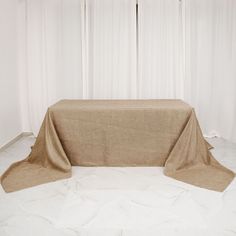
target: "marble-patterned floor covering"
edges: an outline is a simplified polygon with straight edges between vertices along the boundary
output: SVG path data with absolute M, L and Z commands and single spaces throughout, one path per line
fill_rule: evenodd
M 230 236 L 236 235 L 236 178 L 223 193 L 206 190 L 186 184 L 164 176 L 161 167 L 130 168 L 92 167 L 73 167 L 73 178 L 42 185 L 8 194 L 0 186 L 0 236 L 130 236 L 186 236 Z M 30 136 L 23 138 L 0 153 L 0 175 L 13 162 L 25 158 L 30 151 L 30 147 L 36 140 Z M 212 152 L 217 159 L 223 164 L 236 172 L 236 145 L 221 139 L 208 139 L 215 148 Z

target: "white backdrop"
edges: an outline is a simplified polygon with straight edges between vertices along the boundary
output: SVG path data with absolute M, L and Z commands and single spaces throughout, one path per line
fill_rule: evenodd
M 236 0 L 185 0 L 183 4 L 185 23 L 185 96 L 185 100 L 195 107 L 203 129 L 206 134 L 211 135 L 217 134 L 236 142 Z
M 211 135 L 217 134 L 236 142 L 236 15 L 236 0 L 167 0 L 138 0 L 138 12 L 136 12 L 136 0 L 19 0 L 19 76 L 21 84 L 21 107 L 25 131 L 31 130 L 36 135 L 48 106 L 60 99 L 67 98 L 182 98 L 195 107 L 202 127 L 205 133 Z
M 136 20 L 136 9 L 135 11 L 136 0 L 86 0 L 86 17 L 87 43 L 88 59 L 87 63 L 88 73 L 88 84 L 89 98 L 96 98 L 100 99 L 109 98 L 135 98 L 136 94 Z
M 36 135 L 48 106 L 63 98 L 83 98 L 82 65 L 82 34 L 81 30 L 82 14 L 82 6 L 78 0 L 67 0 L 63 1 L 53 0 L 29 0 L 21 3 L 25 3 L 24 7 L 21 6 L 20 13 L 25 14 L 26 18 L 20 18 L 20 23 L 26 26 L 19 26 L 22 30 L 20 36 L 25 37 L 18 48 L 25 47 L 25 55 L 20 50 L 20 61 L 24 60 L 26 64 L 20 63 L 25 67 L 25 71 L 20 70 L 21 76 L 21 87 L 27 88 L 22 96 L 27 102 L 23 102 L 24 106 L 28 106 L 28 110 L 22 107 L 24 118 L 29 120 L 29 126 Z
M 182 27 L 181 23 L 182 19 L 181 8 L 181 3 L 177 0 L 139 0 L 139 11 L 138 23 L 139 27 L 138 48 L 138 62 L 139 98 L 183 98 L 183 67 L 182 52 L 183 54 L 182 45 Z

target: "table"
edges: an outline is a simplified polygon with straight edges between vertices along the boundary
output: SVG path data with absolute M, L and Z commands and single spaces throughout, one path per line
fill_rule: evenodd
M 71 166 L 163 166 L 165 175 L 190 184 L 216 191 L 223 191 L 230 183 L 234 177 L 234 173 L 217 162 L 210 152 L 208 143 L 204 139 L 193 108 L 181 100 L 63 100 L 48 108 L 38 136 L 30 154 L 25 160 L 15 163 L 2 175 L 1 182 L 5 191 L 10 192 L 44 183 L 71 177 Z

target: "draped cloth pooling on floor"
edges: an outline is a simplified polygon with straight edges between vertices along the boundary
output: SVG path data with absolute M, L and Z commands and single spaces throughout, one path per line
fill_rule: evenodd
M 6 192 L 10 192 L 57 180 L 71 177 L 71 166 L 164 166 L 164 174 L 175 179 L 207 189 L 218 191 L 223 191 L 234 178 L 235 174 L 215 160 L 209 150 L 210 146 L 204 139 L 193 108 L 180 100 L 63 100 L 49 107 L 39 133 L 31 152 L 27 158 L 11 165 L 1 177 L 1 184 Z

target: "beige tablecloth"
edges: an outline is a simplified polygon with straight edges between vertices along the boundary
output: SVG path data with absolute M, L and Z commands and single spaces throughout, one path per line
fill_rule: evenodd
M 187 104 L 180 100 L 62 100 L 49 108 L 47 112 L 38 136 L 30 154 L 25 160 L 13 164 L 1 177 L 2 186 L 6 192 L 10 192 L 48 182 L 71 177 L 71 165 L 90 166 L 164 166 L 164 174 L 168 176 L 187 183 L 217 191 L 222 191 L 227 187 L 234 177 L 234 173 L 217 162 L 209 151 L 209 146 L 203 136 L 193 109 Z

